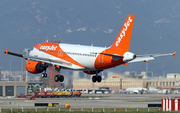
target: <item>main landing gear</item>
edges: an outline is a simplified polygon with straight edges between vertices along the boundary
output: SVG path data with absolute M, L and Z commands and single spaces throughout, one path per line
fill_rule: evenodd
M 64 76 L 62 75 L 60 75 L 60 71 L 61 67 L 57 68 L 59 67 L 55 67 L 55 69 L 58 73 L 59 74 L 54 76 L 54 81 L 57 82 L 59 81 L 62 82 L 64 81 Z
M 96 72 L 96 75 L 92 77 L 92 82 L 97 82 L 95 81 L 100 82 L 101 82 L 102 78 L 102 77 L 98 75 L 98 72 Z
M 59 74 L 57 75 L 55 75 L 54 80 L 56 82 L 60 81 L 61 82 L 65 81 L 64 80 L 64 76 Z
M 102 79 L 101 76 L 98 76 L 96 75 L 92 77 L 92 81 L 94 82 L 98 81 L 96 82 L 101 82 Z

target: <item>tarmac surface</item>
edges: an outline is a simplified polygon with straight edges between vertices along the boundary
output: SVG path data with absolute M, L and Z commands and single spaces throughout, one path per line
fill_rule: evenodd
M 177 97 L 175 98 L 180 97 L 180 94 L 82 94 L 82 96 L 80 97 L 74 98 L 76 97 L 62 98 L 36 98 L 36 100 L 29 100 L 26 98 L 14 98 L 0 97 L 0 108 L 22 108 L 20 107 L 27 108 L 35 108 L 34 103 L 58 103 L 61 105 L 70 104 L 71 108 L 127 108 L 128 105 L 130 109 L 131 108 L 147 108 L 148 106 L 148 104 L 161 104 L 161 99 L 163 98 L 167 98 L 171 97 L 172 98 Z

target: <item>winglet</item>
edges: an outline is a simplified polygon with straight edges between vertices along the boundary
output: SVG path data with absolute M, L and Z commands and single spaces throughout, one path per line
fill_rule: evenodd
M 125 66 L 127 66 L 127 63 L 124 63 Z
M 28 58 L 24 58 L 25 60 L 30 61 Z
M 5 53 L 8 54 L 8 52 L 9 48 L 5 50 Z
M 174 57 L 176 57 L 176 51 L 173 53 Z

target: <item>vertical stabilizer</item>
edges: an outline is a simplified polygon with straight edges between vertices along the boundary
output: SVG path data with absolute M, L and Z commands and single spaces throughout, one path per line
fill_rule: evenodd
M 135 15 L 128 15 L 121 29 L 116 38 L 114 42 L 110 48 L 111 49 L 115 51 L 117 51 L 124 50 L 122 51 L 127 52 L 129 49 L 129 47 L 131 36 L 133 25 Z

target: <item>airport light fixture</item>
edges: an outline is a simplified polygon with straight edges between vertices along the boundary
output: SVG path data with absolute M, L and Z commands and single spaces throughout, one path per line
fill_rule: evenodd
M 21 71 L 22 69 L 22 74 L 21 81 L 23 81 L 23 56 L 22 58 L 22 67 Z M 21 54 L 23 54 L 25 52 L 22 48 L 21 50 Z
M 26 55 L 28 55 L 30 50 L 29 48 L 24 48 L 26 49 L 21 49 L 21 50 L 22 55 L 25 51 Z M 22 59 L 22 82 L 23 80 L 23 57 Z M 26 69 L 26 82 L 28 82 L 28 73 Z M 27 61 L 26 62 L 27 64 Z

